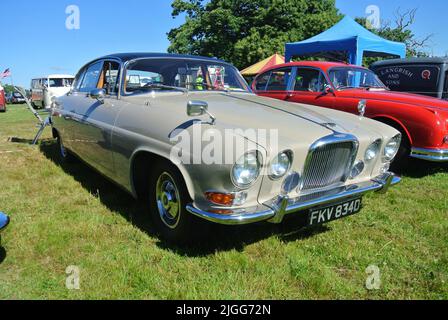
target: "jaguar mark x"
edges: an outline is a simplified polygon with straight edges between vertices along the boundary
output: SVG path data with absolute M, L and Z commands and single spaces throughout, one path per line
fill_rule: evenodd
M 66 161 L 76 156 L 133 195 L 148 204 L 148 215 L 163 237 L 169 240 L 181 241 L 202 233 L 197 228 L 199 219 L 227 225 L 246 224 L 262 221 L 281 223 L 286 215 L 304 215 L 310 225 L 321 224 L 360 212 L 364 194 L 375 191 L 383 192 L 401 180 L 388 170 L 400 146 L 401 136 L 399 131 L 387 125 L 367 118 L 333 110 L 302 105 L 300 109 L 292 103 L 256 96 L 234 66 L 218 59 L 166 54 L 131 53 L 110 55 L 87 63 L 77 74 L 71 92 L 52 101 L 53 133 L 58 142 L 61 158 Z M 226 144 L 222 146 L 223 159 L 230 152 L 236 152 L 231 163 L 206 163 L 194 161 L 172 161 L 172 151 L 177 141 L 172 137 L 187 132 L 190 137 L 198 125 L 203 131 L 210 130 L 221 133 L 231 131 L 235 142 L 245 148 L 231 148 Z M 260 142 L 245 134 L 249 130 L 277 131 L 277 139 Z M 193 160 L 194 151 L 183 150 L 182 158 Z

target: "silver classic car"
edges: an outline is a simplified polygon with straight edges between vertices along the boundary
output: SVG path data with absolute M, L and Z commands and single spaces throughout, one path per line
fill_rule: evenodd
M 389 171 L 389 167 L 397 152 L 401 139 L 400 133 L 391 127 L 364 117 L 322 108 L 303 106 L 257 96 L 252 92 L 236 68 L 219 59 L 179 55 L 142 53 L 110 55 L 90 62 L 79 71 L 70 93 L 52 101 L 53 136 L 57 138 L 61 157 L 66 161 L 76 156 L 136 197 L 148 204 L 148 212 L 161 236 L 169 240 L 181 241 L 199 233 L 196 229 L 200 218 L 220 224 L 245 224 L 262 221 L 281 223 L 285 215 L 296 214 L 306 216 L 308 225 L 318 225 L 360 212 L 363 194 L 374 191 L 384 191 L 401 180 Z M 360 113 L 364 109 L 360 101 Z

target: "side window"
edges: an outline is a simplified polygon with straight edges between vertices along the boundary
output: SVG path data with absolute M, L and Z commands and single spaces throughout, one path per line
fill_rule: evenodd
M 268 84 L 266 88 L 267 91 L 286 91 L 288 86 L 288 84 L 291 74 L 291 68 L 284 68 L 286 69 L 273 70 L 269 79 Z
M 73 87 L 73 88 L 75 91 L 79 91 L 80 87 L 86 71 L 86 69 L 81 69 L 83 70 L 79 71 L 74 80 Z
M 118 62 L 112 61 L 106 61 L 104 64 L 103 69 L 103 73 L 100 78 L 100 80 L 98 84 L 98 88 L 102 88 L 107 91 L 105 92 L 108 94 L 115 94 L 117 93 L 119 89 L 118 84 L 119 72 L 120 66 Z
M 445 75 L 444 86 L 443 99 L 448 100 L 448 70 Z
M 294 91 L 320 92 L 323 91 L 327 82 L 322 72 L 318 70 L 312 69 L 302 68 L 298 68 L 297 71 L 295 80 Z
M 102 62 L 98 62 L 88 67 L 84 76 L 81 84 L 79 88 L 79 91 L 84 92 L 88 92 L 96 88 L 97 88 L 98 83 L 101 71 L 102 71 Z
M 272 72 L 268 72 L 264 74 L 263 74 L 257 78 L 255 88 L 258 91 L 265 91 L 266 89 L 267 84 L 268 84 L 271 73 Z

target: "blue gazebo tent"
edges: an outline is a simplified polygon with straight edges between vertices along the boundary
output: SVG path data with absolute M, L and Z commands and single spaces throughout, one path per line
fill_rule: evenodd
M 363 56 L 397 56 L 403 58 L 406 56 L 406 44 L 395 42 L 384 39 L 368 30 L 363 27 L 350 17 L 345 16 L 340 22 L 324 32 L 309 39 L 299 42 L 286 44 L 285 58 L 288 63 L 293 57 L 315 55 L 323 54 L 330 55 L 345 53 L 348 58 L 348 62 L 352 64 L 362 65 Z

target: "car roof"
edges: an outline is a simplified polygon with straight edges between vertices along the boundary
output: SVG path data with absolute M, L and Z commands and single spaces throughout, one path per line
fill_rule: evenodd
M 50 74 L 50 75 L 39 77 L 34 77 L 33 80 L 42 79 L 55 78 L 53 79 L 68 78 L 74 78 L 74 76 L 73 75 L 57 74 Z
M 319 68 L 325 71 L 327 71 L 331 68 L 338 67 L 353 67 L 365 69 L 364 67 L 355 65 L 351 65 L 346 63 L 339 62 L 319 61 L 300 61 L 298 62 L 291 62 L 274 66 L 266 69 L 265 72 L 275 69 L 285 67 L 295 67 L 293 66 L 310 67 Z
M 448 64 L 448 57 L 424 57 L 420 58 L 415 58 L 397 59 L 393 59 L 380 61 L 373 64 L 372 63 L 372 67 L 380 67 L 384 66 L 401 65 L 422 64 Z
M 206 60 L 212 62 L 216 62 L 227 63 L 223 61 L 216 58 L 205 57 L 201 56 L 187 55 L 180 54 L 162 53 L 145 53 L 139 52 L 141 53 L 120 53 L 112 54 L 99 58 L 93 61 L 105 59 L 117 59 L 123 62 L 125 62 L 136 59 L 145 58 L 169 58 L 190 59 L 195 59 Z

